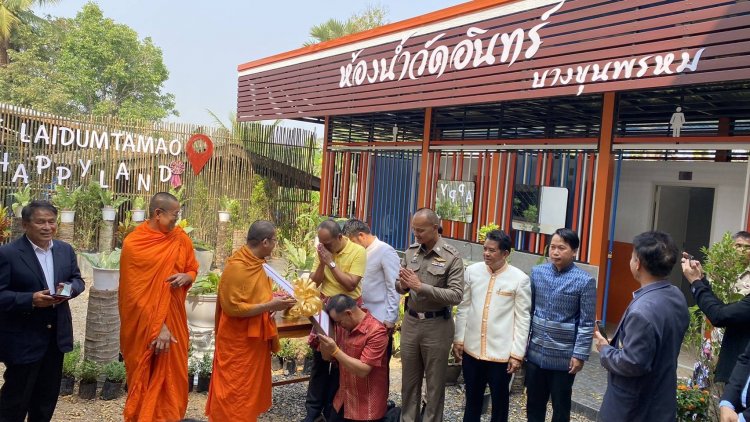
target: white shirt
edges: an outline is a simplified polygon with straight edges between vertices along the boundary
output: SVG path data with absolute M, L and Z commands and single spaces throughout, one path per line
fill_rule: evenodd
M 456 323 L 454 343 L 463 344 L 464 352 L 476 359 L 497 362 L 506 362 L 512 357 L 520 360 L 524 358 L 530 327 L 531 290 L 529 276 L 519 269 L 508 264 L 493 273 L 485 263 L 481 262 L 468 266 L 464 273 L 464 296 L 455 318 Z
M 394 287 L 400 268 L 400 260 L 394 248 L 376 238 L 366 249 L 367 257 L 366 271 L 362 281 L 362 296 L 363 304 L 378 321 L 394 323 L 398 320 L 400 296 Z
M 54 265 L 52 248 L 53 246 L 53 241 L 50 241 L 46 251 L 35 244 L 27 237 L 26 238 L 31 245 L 42 269 L 46 283 L 50 291 L 50 294 L 54 294 L 56 290 L 54 279 Z

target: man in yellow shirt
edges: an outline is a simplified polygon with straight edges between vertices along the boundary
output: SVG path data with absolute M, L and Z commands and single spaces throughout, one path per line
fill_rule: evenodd
M 329 298 L 342 293 L 356 300 L 360 304 L 361 289 L 360 282 L 365 273 L 366 265 L 366 250 L 361 246 L 351 241 L 343 235 L 341 228 L 335 220 L 329 218 L 318 226 L 318 235 L 319 243 L 310 279 L 320 286 L 325 301 Z M 322 414 L 326 419 L 330 418 L 333 399 L 338 389 L 339 381 L 339 370 L 336 364 L 325 361 L 317 348 L 317 344 L 311 344 L 315 350 L 313 364 L 306 399 L 306 416 L 303 422 L 313 422 Z

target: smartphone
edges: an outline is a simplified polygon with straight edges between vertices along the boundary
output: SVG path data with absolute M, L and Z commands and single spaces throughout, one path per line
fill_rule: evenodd
M 608 341 L 609 341 L 609 339 L 605 330 L 604 325 L 602 322 L 602 321 L 597 320 L 596 323 L 598 330 L 603 337 Z
M 54 297 L 60 299 L 68 299 L 71 297 L 72 293 L 72 284 L 68 283 L 64 283 L 60 286 L 58 286 L 57 290 L 53 296 Z

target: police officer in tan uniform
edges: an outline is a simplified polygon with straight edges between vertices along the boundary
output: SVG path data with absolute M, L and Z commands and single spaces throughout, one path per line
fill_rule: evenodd
M 452 318 L 452 307 L 462 302 L 464 265 L 456 249 L 446 243 L 438 233 L 439 218 L 433 210 L 424 208 L 417 211 L 412 218 L 412 229 L 417 242 L 406 250 L 396 287 L 400 294 L 408 293 L 401 333 L 402 385 L 402 405 L 401 422 L 442 422 L 445 391 L 444 385 L 445 373 L 454 333 L 454 322 Z M 420 418 L 422 377 L 426 377 L 426 399 L 424 418 Z

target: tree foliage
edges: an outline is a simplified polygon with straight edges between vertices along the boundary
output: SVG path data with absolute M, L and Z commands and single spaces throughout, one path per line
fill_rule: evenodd
M 0 67 L 7 65 L 8 61 L 8 50 L 10 46 L 11 37 L 15 34 L 15 31 L 26 26 L 40 23 L 42 20 L 34 14 L 31 10 L 33 6 L 53 3 L 57 0 L 0 0 Z
M 10 64 L 0 71 L 0 100 L 18 105 L 67 116 L 85 114 L 133 119 L 157 120 L 176 113 L 173 94 L 161 92 L 169 74 L 163 62 L 161 50 L 148 38 L 141 40 L 133 29 L 105 17 L 97 5 L 88 2 L 74 19 L 53 18 L 35 30 L 30 27 L 19 27 L 16 45 L 10 52 Z
M 383 6 L 375 6 L 371 5 L 361 12 L 354 14 L 347 19 L 343 21 L 335 19 L 330 19 L 323 23 L 313 26 L 310 30 L 310 40 L 304 43 L 305 46 L 331 40 L 378 27 L 388 23 L 387 18 L 388 10 Z

